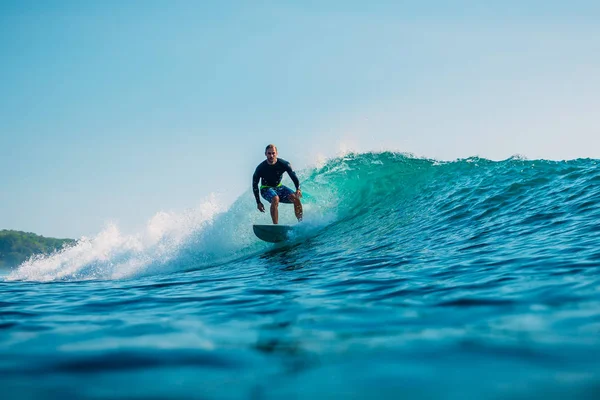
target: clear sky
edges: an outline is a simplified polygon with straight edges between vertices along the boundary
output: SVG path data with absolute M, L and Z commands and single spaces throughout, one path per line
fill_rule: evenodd
M 466 1 L 198 1 L 168 0 L 42 1 L 0 0 L 0 228 L 32 231 L 46 236 L 75 237 L 97 233 L 110 219 L 126 230 L 135 230 L 159 211 L 179 211 L 194 207 L 214 191 L 227 204 L 249 189 L 253 169 L 263 158 L 265 144 L 277 143 L 280 155 L 300 169 L 345 150 L 394 150 L 445 160 L 473 156 L 501 159 L 517 154 L 532 158 L 567 159 L 581 157 L 600 158 L 600 1 Z

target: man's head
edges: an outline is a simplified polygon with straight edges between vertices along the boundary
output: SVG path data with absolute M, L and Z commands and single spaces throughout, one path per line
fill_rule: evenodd
M 265 154 L 267 158 L 267 162 L 271 165 L 275 164 L 277 161 L 277 149 L 275 145 L 271 144 L 269 144 L 265 149 Z

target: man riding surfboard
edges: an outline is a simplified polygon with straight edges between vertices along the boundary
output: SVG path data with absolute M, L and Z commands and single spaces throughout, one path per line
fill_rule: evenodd
M 254 172 L 252 186 L 254 195 L 257 203 L 257 207 L 260 212 L 264 212 L 265 208 L 259 198 L 259 194 L 271 204 L 270 211 L 273 224 L 278 224 L 278 208 L 279 202 L 293 204 L 296 218 L 301 222 L 303 214 L 301 201 L 302 193 L 300 187 L 299 179 L 288 161 L 278 158 L 277 147 L 270 143 L 265 149 L 266 160 L 259 164 Z M 282 176 L 286 171 L 294 184 L 296 189 L 295 193 L 289 188 L 281 184 Z M 258 183 L 262 178 L 261 185 L 259 190 Z

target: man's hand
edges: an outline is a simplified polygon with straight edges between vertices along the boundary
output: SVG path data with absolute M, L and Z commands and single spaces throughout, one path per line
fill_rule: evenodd
M 300 189 L 297 189 L 296 192 L 296 196 L 298 199 L 302 198 L 302 193 Z
M 257 207 L 259 211 L 264 213 L 265 212 L 265 208 L 263 204 L 261 203 L 257 203 Z

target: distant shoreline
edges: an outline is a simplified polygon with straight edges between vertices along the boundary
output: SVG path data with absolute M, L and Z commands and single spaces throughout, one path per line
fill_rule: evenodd
M 32 256 L 42 254 L 49 254 L 66 246 L 77 242 L 73 239 L 63 238 L 62 239 L 45 237 L 34 233 L 21 231 L 9 230 L 0 230 L 0 270 L 4 273 L 16 267 L 28 259 Z

